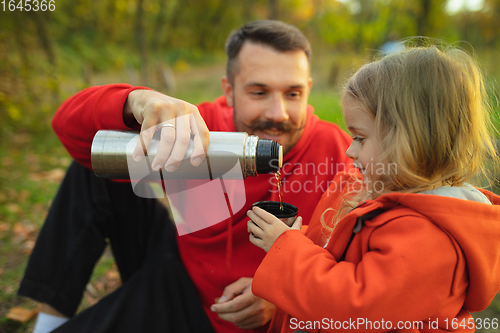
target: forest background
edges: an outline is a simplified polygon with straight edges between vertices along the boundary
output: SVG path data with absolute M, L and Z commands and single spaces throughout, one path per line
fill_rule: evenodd
M 107 0 L 37 1 L 38 11 L 34 11 L 35 1 L 4 0 L 0 5 L 0 332 L 29 332 L 38 307 L 34 302 L 15 295 L 28 258 L 53 197 L 71 159 L 52 132 L 50 122 L 58 106 L 69 96 L 91 85 L 123 82 L 135 85 L 145 85 L 195 104 L 207 100 L 212 100 L 220 94 L 220 80 L 225 70 L 224 42 L 230 31 L 253 19 L 279 19 L 297 26 L 307 35 L 313 45 L 312 74 L 314 85 L 310 100 L 320 118 L 340 123 L 343 127 L 338 99 L 341 85 L 351 72 L 375 56 L 386 41 L 414 36 L 424 36 L 455 44 L 475 54 L 485 72 L 494 119 L 499 129 L 498 85 L 500 74 L 500 0 L 195 0 Z M 103 295 L 119 285 L 119 276 L 110 254 L 107 250 L 98 265 L 85 293 L 81 309 L 93 304 Z M 500 318 L 500 300 L 495 300 L 489 308 L 476 316 L 491 320 Z M 491 325 L 479 332 L 500 331 Z

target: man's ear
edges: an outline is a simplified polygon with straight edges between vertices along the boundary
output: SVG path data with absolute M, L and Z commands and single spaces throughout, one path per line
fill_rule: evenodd
M 221 87 L 227 103 L 229 107 L 234 107 L 233 102 L 233 87 L 226 76 L 224 76 L 221 81 Z

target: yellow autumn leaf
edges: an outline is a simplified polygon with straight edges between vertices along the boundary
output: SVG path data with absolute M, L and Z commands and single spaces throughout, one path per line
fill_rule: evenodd
M 12 120 L 16 121 L 20 121 L 22 116 L 21 113 L 20 109 L 13 104 L 9 103 L 8 105 L 7 103 L 7 112 Z

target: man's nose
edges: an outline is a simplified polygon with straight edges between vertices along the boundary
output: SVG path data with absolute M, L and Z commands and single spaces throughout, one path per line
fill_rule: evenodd
M 279 123 L 285 121 L 289 119 L 289 117 L 286 106 L 286 103 L 282 95 L 275 95 L 272 99 L 271 104 L 268 110 L 266 111 L 265 116 L 267 120 L 271 120 L 275 123 Z

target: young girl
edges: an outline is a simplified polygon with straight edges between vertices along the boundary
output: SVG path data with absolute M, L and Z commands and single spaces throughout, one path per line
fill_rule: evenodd
M 354 140 L 347 152 L 363 176 L 362 181 L 351 174 L 338 174 L 328 191 L 323 196 L 305 233 L 300 233 L 301 218 L 290 228 L 270 214 L 257 208 L 248 212 L 250 239 L 252 243 L 268 252 L 255 275 L 252 286 L 253 293 L 275 304 L 277 308 L 269 332 L 319 332 L 351 330 L 360 332 L 381 331 L 435 332 L 442 331 L 474 331 L 475 326 L 498 328 L 498 318 L 475 319 L 468 313 L 480 311 L 488 306 L 500 288 L 500 197 L 467 184 L 474 175 L 483 171 L 486 160 L 498 162 L 491 136 L 482 77 L 472 59 L 462 51 L 454 49 L 441 51 L 434 47 L 414 47 L 364 66 L 349 81 L 343 93 L 342 104 L 345 120 Z

